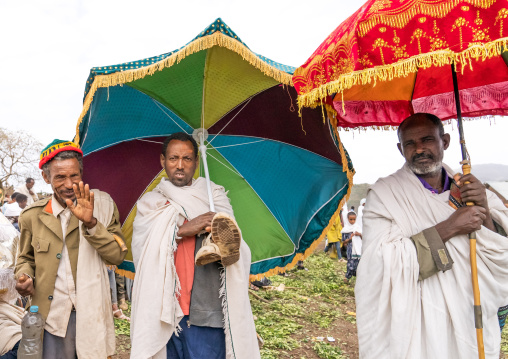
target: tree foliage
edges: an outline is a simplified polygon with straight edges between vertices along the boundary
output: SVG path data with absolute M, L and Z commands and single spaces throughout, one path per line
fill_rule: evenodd
M 24 183 L 27 177 L 31 177 L 37 180 L 41 177 L 38 169 L 39 155 L 43 145 L 31 135 L 24 131 L 11 131 L 0 127 L 0 186 L 6 188 L 10 185 Z

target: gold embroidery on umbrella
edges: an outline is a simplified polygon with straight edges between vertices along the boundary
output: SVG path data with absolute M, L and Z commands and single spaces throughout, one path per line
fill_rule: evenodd
M 483 21 L 480 17 L 480 12 L 481 11 L 477 10 L 477 16 L 475 20 L 474 21 L 476 25 L 480 26 L 483 22 Z
M 377 39 L 376 39 L 372 47 L 375 49 L 379 48 L 380 52 L 380 55 L 383 66 L 384 65 L 386 64 L 384 58 L 383 51 L 383 47 L 389 47 L 388 43 L 384 40 L 380 38 L 379 38 Z
M 418 50 L 420 54 L 422 53 L 421 44 L 421 40 L 419 40 L 423 37 L 427 37 L 425 32 L 421 29 L 419 29 L 419 28 L 414 31 L 412 36 L 411 37 L 410 45 L 411 44 L 414 42 L 415 38 L 418 46 Z
M 459 36 L 460 50 L 463 50 L 463 35 L 462 28 L 469 25 L 469 23 L 465 18 L 461 17 L 460 17 L 455 20 L 454 25 L 453 25 L 451 30 L 452 32 L 456 29 L 460 30 L 459 31 Z
M 495 26 L 498 22 L 499 20 L 500 26 L 500 37 L 503 37 L 503 23 L 504 23 L 503 19 L 506 19 L 508 16 L 508 11 L 505 7 L 498 12 L 494 24 Z
M 368 14 L 372 14 L 384 9 L 390 6 L 391 5 L 391 1 L 389 0 L 379 0 L 375 2 L 370 9 L 369 8 Z

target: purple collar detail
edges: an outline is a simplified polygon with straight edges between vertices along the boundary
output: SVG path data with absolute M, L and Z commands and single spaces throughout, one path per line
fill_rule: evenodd
M 443 192 L 449 190 L 450 190 L 451 185 L 451 181 L 449 177 L 444 168 L 442 168 L 442 174 L 444 177 L 444 181 Z M 417 176 L 418 178 L 424 187 L 425 188 L 433 193 L 438 194 L 439 194 L 439 192 L 427 183 L 423 178 L 418 175 Z

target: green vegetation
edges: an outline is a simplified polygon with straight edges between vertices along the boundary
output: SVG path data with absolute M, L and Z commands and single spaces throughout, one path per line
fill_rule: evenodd
M 273 286 L 279 286 L 282 282 L 287 288 L 281 292 L 273 290 L 269 291 L 260 290 L 255 293 L 271 303 L 266 303 L 251 296 L 251 301 L 257 332 L 265 343 L 261 348 L 261 356 L 265 359 L 290 358 L 348 358 L 340 347 L 346 334 L 337 329 L 337 323 L 347 323 L 349 330 L 356 337 L 355 318 L 347 308 L 354 308 L 354 291 L 352 285 L 343 283 L 343 273 L 345 269 L 345 263 L 340 263 L 323 254 L 316 254 L 305 260 L 305 265 L 309 270 L 292 270 L 287 277 L 277 275 L 270 277 Z M 334 337 L 337 341 L 328 343 L 326 337 Z M 325 337 L 324 341 L 318 341 L 316 337 Z
M 343 281 L 344 263 L 339 263 L 323 254 L 316 254 L 305 260 L 305 265 L 309 270 L 292 270 L 287 277 L 277 275 L 270 277 L 273 287 L 283 283 L 287 288 L 283 292 L 259 290 L 255 294 L 269 301 L 269 304 L 251 296 L 251 301 L 257 332 L 265 343 L 261 348 L 261 358 L 266 359 L 284 359 L 289 358 L 308 359 L 312 358 L 335 359 L 357 358 L 356 323 L 354 304 L 354 280 L 347 285 Z M 130 324 L 123 320 L 114 320 L 117 337 L 117 353 L 126 355 L 130 350 Z M 501 350 L 504 358 L 508 353 L 508 325 L 502 333 Z M 327 336 L 335 337 L 335 342 L 327 342 Z M 326 337 L 320 342 L 316 337 Z M 124 313 L 130 315 L 130 309 Z M 123 359 L 129 356 L 118 356 Z
M 339 359 L 344 358 L 342 355 L 342 351 L 338 348 L 330 345 L 330 344 L 322 342 L 318 342 L 314 344 L 313 348 L 319 358 L 328 359 Z

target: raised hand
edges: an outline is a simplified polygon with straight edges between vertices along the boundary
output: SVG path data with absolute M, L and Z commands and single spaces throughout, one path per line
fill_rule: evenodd
M 97 221 L 95 217 L 93 217 L 94 203 L 94 195 L 92 191 L 91 193 L 88 184 L 84 185 L 80 180 L 79 185 L 73 184 L 73 189 L 76 196 L 76 203 L 73 203 L 70 199 L 66 199 L 66 203 L 71 212 L 76 216 L 78 220 L 82 221 L 86 228 L 92 228 L 96 225 Z

